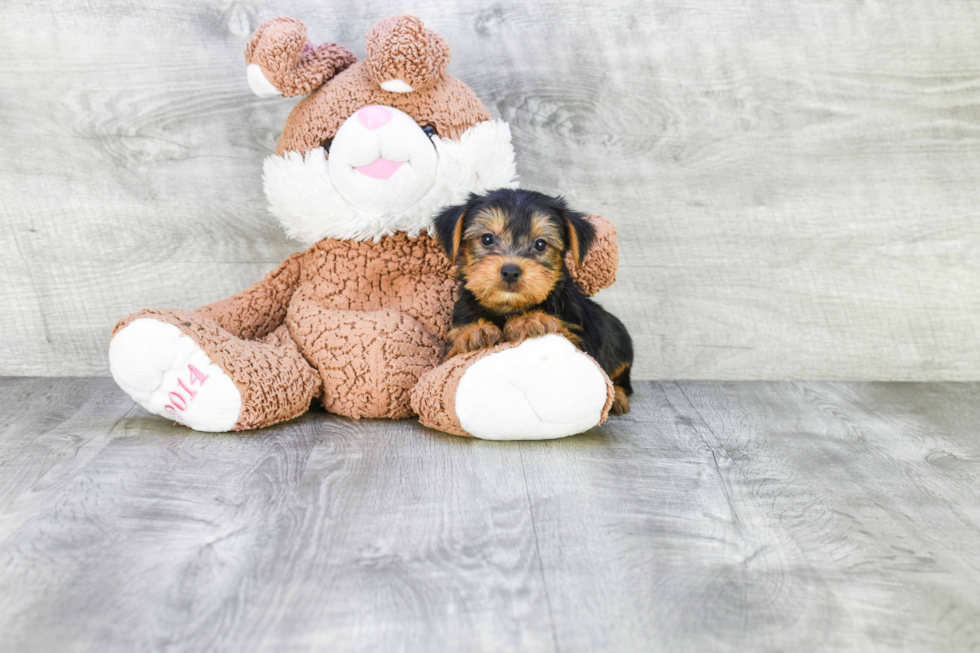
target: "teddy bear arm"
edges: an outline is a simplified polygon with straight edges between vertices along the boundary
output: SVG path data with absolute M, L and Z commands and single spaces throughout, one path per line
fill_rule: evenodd
M 245 290 L 231 297 L 198 308 L 194 312 L 216 322 L 219 326 L 239 338 L 249 340 L 262 338 L 271 333 L 283 323 L 288 304 L 299 283 L 303 253 L 298 253 L 289 257 L 277 268 L 266 275 L 264 279 Z
M 607 219 L 599 215 L 591 215 L 586 217 L 596 230 L 594 242 L 580 266 L 569 253 L 566 257 L 566 263 L 572 277 L 583 291 L 590 296 L 594 295 L 603 289 L 609 287 L 615 283 L 619 257 L 617 241 L 617 232 L 615 226 Z
M 411 405 L 423 425 L 451 434 L 497 440 L 524 439 L 547 439 L 581 433 L 606 420 L 614 400 L 613 384 L 595 361 L 557 333 L 517 342 L 509 342 L 453 357 L 422 375 L 412 394 Z

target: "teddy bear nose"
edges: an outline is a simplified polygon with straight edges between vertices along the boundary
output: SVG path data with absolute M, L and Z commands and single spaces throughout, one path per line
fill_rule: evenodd
M 508 283 L 513 283 L 520 279 L 522 272 L 521 268 L 514 264 L 508 264 L 500 267 L 500 275 L 503 280 Z
M 358 121 L 365 127 L 370 130 L 378 129 L 388 123 L 392 117 L 391 113 L 383 107 L 374 105 L 363 108 L 357 112 Z

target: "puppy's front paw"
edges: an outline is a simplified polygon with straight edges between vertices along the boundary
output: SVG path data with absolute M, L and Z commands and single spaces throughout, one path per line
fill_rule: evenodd
M 610 415 L 619 416 L 628 414 L 630 410 L 630 405 L 629 398 L 626 394 L 624 389 L 620 386 L 614 384 L 614 400 L 610 408 Z
M 581 349 L 582 345 L 581 339 L 570 331 L 566 325 L 559 318 L 540 311 L 532 311 L 511 318 L 506 322 L 503 333 L 507 341 L 516 342 L 549 334 L 559 334 L 565 337 L 574 344 Z
M 503 341 L 503 334 L 497 326 L 486 320 L 481 319 L 476 322 L 460 327 L 451 329 L 447 335 L 447 340 L 452 344 L 446 356 L 447 360 L 457 355 L 494 346 Z

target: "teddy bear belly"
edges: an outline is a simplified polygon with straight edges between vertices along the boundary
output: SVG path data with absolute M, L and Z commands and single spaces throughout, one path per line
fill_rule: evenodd
M 401 233 L 381 238 L 378 242 L 324 239 L 310 249 L 304 257 L 300 284 L 291 301 L 310 301 L 328 310 L 357 311 L 370 311 L 392 310 L 402 312 L 413 318 L 440 340 L 448 330 L 458 286 L 455 269 L 449 262 L 437 240 L 425 233 L 413 238 Z
M 449 327 L 458 284 L 454 279 L 432 275 L 410 278 L 404 275 L 399 278 L 379 280 L 377 284 L 365 286 L 335 287 L 339 284 L 320 284 L 298 289 L 290 303 L 311 302 L 327 310 L 360 312 L 395 311 L 403 313 L 417 321 L 434 337 L 442 341 Z
M 389 308 L 374 310 L 349 310 L 327 307 L 316 301 L 294 298 L 287 311 L 285 323 L 289 333 L 305 360 L 315 368 L 322 381 L 322 403 L 328 411 L 354 418 L 403 418 L 413 415 L 410 403 L 411 393 L 421 375 L 438 365 L 444 350 L 443 342 L 419 321 L 403 311 Z

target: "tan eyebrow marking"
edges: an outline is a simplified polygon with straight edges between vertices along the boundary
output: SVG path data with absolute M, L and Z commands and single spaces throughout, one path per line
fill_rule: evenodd
M 492 207 L 483 211 L 476 215 L 467 228 L 464 237 L 468 239 L 478 236 L 488 231 L 492 232 L 508 245 L 510 238 L 505 229 L 507 219 L 505 215 L 499 208 Z
M 561 233 L 550 217 L 536 212 L 532 217 L 529 235 L 531 241 L 541 238 L 555 246 L 561 246 L 562 242 Z

